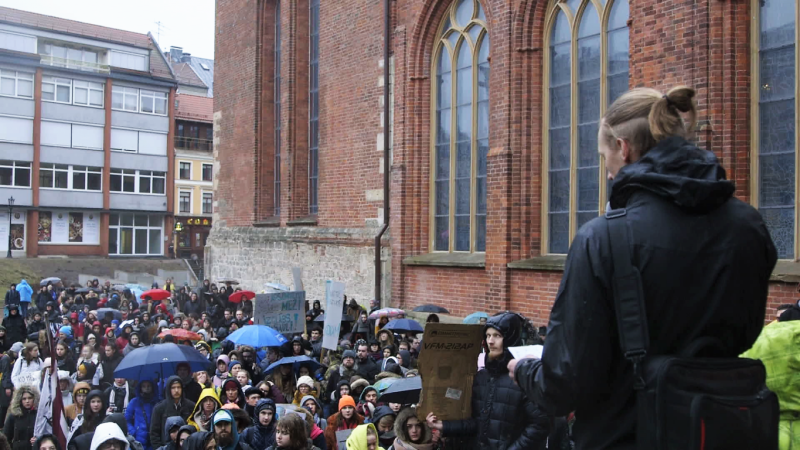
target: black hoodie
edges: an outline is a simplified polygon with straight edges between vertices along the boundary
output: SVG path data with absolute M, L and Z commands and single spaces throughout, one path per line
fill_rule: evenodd
M 168 417 L 180 416 L 184 421 L 188 419 L 194 406 L 182 396 L 177 405 L 170 394 L 170 387 L 177 382 L 183 386 L 179 376 L 173 375 L 168 378 L 164 388 L 164 399 L 154 407 L 150 431 L 150 446 L 155 449 L 165 444 L 162 438 L 162 430 Z
M 763 327 L 769 279 L 777 258 L 776 250 L 761 215 L 751 206 L 733 197 L 734 185 L 725 180 L 725 173 L 713 154 L 698 148 L 680 137 L 665 139 L 636 162 L 622 168 L 615 179 L 610 202 L 613 208 L 626 207 L 625 221 L 629 231 L 633 265 L 640 270 L 650 339 L 649 355 L 677 355 L 700 337 L 718 338 L 724 348 L 717 356 L 735 357 L 751 347 Z M 554 416 L 563 416 L 575 410 L 574 434 L 577 447 L 583 449 L 635 449 L 636 407 L 632 367 L 622 355 L 618 337 L 612 288 L 611 248 L 605 218 L 599 217 L 584 225 L 576 235 L 567 258 L 564 275 L 550 317 L 543 361 L 525 360 L 516 366 L 515 379 L 530 398 Z

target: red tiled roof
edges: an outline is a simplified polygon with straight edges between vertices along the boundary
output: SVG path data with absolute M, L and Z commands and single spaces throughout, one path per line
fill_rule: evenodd
M 156 77 L 174 79 L 155 42 L 149 34 L 144 34 L 66 19 L 5 7 L 0 7 L 0 23 L 6 23 L 19 26 L 47 30 L 133 46 L 150 50 L 150 74 Z
M 203 87 L 207 87 L 203 81 L 199 77 L 189 63 L 173 63 L 172 68 L 179 83 L 180 84 Z
M 179 94 L 176 96 L 177 106 L 175 116 L 178 119 L 213 123 L 213 98 L 197 96 L 185 94 Z

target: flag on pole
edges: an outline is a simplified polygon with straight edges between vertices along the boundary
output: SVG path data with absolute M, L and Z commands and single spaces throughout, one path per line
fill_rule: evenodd
M 65 419 L 63 401 L 59 386 L 57 362 L 54 336 L 53 330 L 48 322 L 45 327 L 51 332 L 47 333 L 50 350 L 51 358 L 51 363 L 49 367 L 44 369 L 47 375 L 42 382 L 40 403 L 38 409 L 35 423 L 34 432 L 36 436 L 41 436 L 45 434 L 52 433 L 59 440 L 60 448 L 67 449 L 66 437 L 68 433 L 68 427 Z

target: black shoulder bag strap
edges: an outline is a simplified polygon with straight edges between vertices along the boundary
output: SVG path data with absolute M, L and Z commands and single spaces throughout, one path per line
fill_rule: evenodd
M 649 346 L 649 338 L 641 277 L 637 268 L 633 266 L 629 232 L 626 217 L 627 211 L 623 208 L 614 210 L 608 210 L 605 215 L 612 257 L 613 271 L 613 281 L 612 285 L 620 342 L 625 358 L 633 364 L 634 374 L 634 389 L 640 390 L 646 386 L 643 375 L 643 362 Z

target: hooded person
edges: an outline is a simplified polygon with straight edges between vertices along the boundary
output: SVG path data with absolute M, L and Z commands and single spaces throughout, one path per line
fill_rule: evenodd
M 82 414 L 87 394 L 91 391 L 91 385 L 86 382 L 76 382 L 72 390 L 72 394 L 73 404 L 64 407 L 64 414 L 67 421 L 70 426 L 78 415 Z
M 74 380 L 77 383 L 81 382 L 85 382 L 95 386 L 99 385 L 99 378 L 97 375 L 97 365 L 90 360 L 83 360 L 78 366 L 76 371 L 74 375 Z
M 222 406 L 215 388 L 205 388 L 202 392 L 192 411 L 187 423 L 195 427 L 197 431 L 212 431 L 212 425 L 211 420 L 214 413 Z
M 116 423 L 110 422 L 99 424 L 91 440 L 90 450 L 100 450 L 105 447 L 109 450 L 131 450 L 130 445 L 124 433 Z M 111 448 L 103 445 L 110 441 L 114 442 L 115 445 Z
M 39 392 L 34 386 L 28 385 L 20 385 L 14 392 L 3 429 L 3 433 L 9 440 L 12 446 L 12 450 L 29 450 L 35 437 L 34 429 L 36 420 L 37 411 L 36 409 L 39 403 Z
M 130 434 L 124 414 L 120 413 L 113 413 L 106 416 L 102 423 L 114 423 L 119 426 L 124 435 L 125 435 L 128 442 L 131 450 L 143 450 L 143 444 L 138 441 Z
M 365 417 L 366 421 L 374 423 L 373 416 L 375 410 L 377 406 L 378 392 L 376 388 L 372 386 L 366 386 L 362 391 L 359 397 L 359 401 L 356 408 L 357 412 Z
M 220 390 L 220 401 L 223 405 L 231 403 L 236 404 L 240 409 L 244 409 L 246 402 L 242 390 L 241 385 L 236 378 L 229 378 L 224 381 Z
M 270 399 L 263 399 L 258 401 L 255 408 L 255 417 L 254 424 L 243 431 L 240 436 L 241 440 L 254 449 L 264 449 L 275 443 L 276 424 L 278 420 L 276 404 Z
M 21 309 L 21 315 L 26 319 L 28 314 L 28 309 L 30 305 L 32 296 L 33 294 L 33 290 L 26 280 L 22 279 L 18 285 L 17 283 L 16 289 L 19 293 L 19 298 Z
M 167 443 L 163 439 L 162 432 L 167 419 L 171 417 L 180 416 L 184 421 L 189 418 L 193 409 L 194 405 L 186 400 L 183 396 L 183 384 L 178 376 L 173 375 L 168 378 L 164 388 L 164 399 L 154 407 L 151 425 L 149 430 L 150 442 L 152 448 L 157 448 Z
M 192 404 L 196 403 L 200 396 L 203 388 L 193 377 L 190 367 L 188 363 L 183 362 L 178 364 L 176 370 L 176 375 L 179 376 L 183 384 L 183 395 Z
M 735 358 L 752 347 L 762 331 L 770 287 L 770 278 L 779 257 L 769 230 L 779 214 L 755 208 L 733 195 L 740 185 L 726 179 L 726 170 L 713 152 L 698 147 L 691 135 L 697 116 L 694 88 L 675 86 L 666 93 L 642 87 L 624 93 L 607 108 L 598 126 L 597 147 L 613 182 L 608 209 L 627 233 L 630 263 L 638 271 L 644 324 L 648 331 L 647 360 L 668 355 L 687 355 L 701 348 L 697 343 L 714 342 L 714 358 Z M 509 363 L 515 380 L 528 397 L 542 408 L 560 416 L 574 410 L 576 418 L 574 433 L 576 448 L 633 448 L 636 444 L 639 419 L 643 417 L 634 383 L 634 368 L 621 349 L 614 294 L 615 277 L 612 256 L 620 246 L 609 238 L 609 221 L 601 216 L 583 225 L 573 239 L 549 321 L 542 359 L 523 359 Z M 781 258 L 791 257 L 792 228 L 780 226 L 782 232 L 771 235 L 790 252 Z M 736 423 L 721 419 L 719 423 Z
M 522 345 L 522 335 L 527 322 L 516 313 L 504 312 L 489 318 L 484 327 L 484 348 L 487 354 L 485 367 L 477 372 L 473 380 L 471 401 L 472 415 L 468 419 L 439 421 L 433 411 L 428 415 L 427 422 L 430 427 L 441 431 L 442 437 L 459 437 L 470 438 L 470 442 L 475 448 L 532 449 L 544 449 L 550 431 L 551 419 L 534 404 L 527 397 L 509 375 L 507 366 L 513 357 L 507 348 Z
M 96 428 L 100 425 L 107 414 L 107 405 L 102 391 L 98 390 L 92 390 L 86 396 L 83 411 L 78 413 L 77 417 L 72 423 L 67 440 L 68 444 L 73 438 L 95 432 Z
M 9 315 L 3 319 L 2 324 L 6 329 L 6 339 L 10 342 L 25 342 L 28 335 L 25 319 L 19 312 L 19 305 L 6 305 L 9 311 Z
M 338 412 L 334 414 L 327 419 L 328 426 L 324 432 L 327 450 L 345 450 L 338 448 L 338 441 L 336 437 L 336 432 L 346 430 L 353 429 L 364 423 L 364 417 L 356 412 L 356 404 L 353 398 L 348 395 L 343 395 L 338 403 Z
M 166 419 L 166 421 L 162 431 L 161 442 L 164 444 L 155 450 L 178 450 L 178 445 L 177 441 L 178 437 L 178 433 L 181 428 L 186 425 L 185 420 L 179 416 L 174 416 Z
M 224 409 L 220 409 L 214 415 L 212 420 L 214 428 L 214 437 L 217 444 L 217 450 L 255 450 L 240 439 L 238 431 L 237 424 L 231 411 Z
M 399 350 L 397 354 L 399 355 L 401 360 L 400 364 L 402 368 L 406 369 L 405 373 L 412 368 L 412 356 L 410 351 L 406 350 Z
M 397 436 L 394 430 L 394 425 L 396 420 L 397 414 L 393 409 L 386 405 L 382 405 L 375 409 L 372 422 L 375 426 L 379 435 L 379 442 L 381 446 L 388 448 L 392 446 Z
M 216 359 L 216 370 L 215 374 L 213 378 L 213 383 L 215 387 L 220 388 L 222 387 L 222 384 L 226 379 L 232 377 L 228 369 L 228 365 L 230 364 L 230 358 L 224 354 L 220 354 Z
M 62 399 L 62 403 L 65 407 L 73 404 L 73 389 L 75 384 L 70 376 L 69 372 L 58 370 L 59 386 L 59 390 L 61 391 Z
M 183 425 L 179 430 L 177 436 L 176 443 L 176 449 L 181 450 L 183 449 L 186 441 L 189 437 L 197 431 L 195 427 L 191 425 Z
M 437 444 L 433 442 L 433 433 L 425 421 L 420 421 L 417 416 L 417 410 L 414 408 L 405 408 L 398 414 L 394 424 L 394 431 L 396 438 L 393 444 L 393 450 L 433 450 L 437 448 Z
M 211 444 L 214 440 L 214 436 L 213 432 L 198 431 L 190 435 L 188 439 L 184 443 L 181 450 L 207 450 L 206 444 Z M 216 446 L 214 442 L 213 449 L 216 449 Z
M 61 450 L 61 446 L 57 437 L 54 434 L 48 433 L 38 437 L 31 450 Z M 4 435 L 2 439 L 6 440 L 5 444 L 0 443 L 0 448 L 6 450 L 11 448 L 6 439 Z
M 129 432 L 136 440 L 142 444 L 145 450 L 154 450 L 150 444 L 149 433 L 149 429 L 153 415 L 153 410 L 157 404 L 157 400 L 155 383 L 151 380 L 143 380 L 138 383 L 136 390 L 137 394 L 129 403 L 128 407 L 125 411 L 125 418 L 127 422 Z
M 376 428 L 373 423 L 360 425 L 354 429 L 352 433 L 346 442 L 347 450 L 365 450 L 373 448 L 377 450 L 384 450 L 384 447 L 378 445 L 378 433 Z
M 126 356 L 135 349 L 144 347 L 144 344 L 141 339 L 141 332 L 137 331 L 133 331 L 130 335 L 128 344 L 123 350 L 123 356 Z
M 317 426 L 324 431 L 327 427 L 327 422 L 323 414 L 323 409 L 321 404 L 317 398 L 311 395 L 307 395 L 301 399 L 300 405 L 311 413 Z

